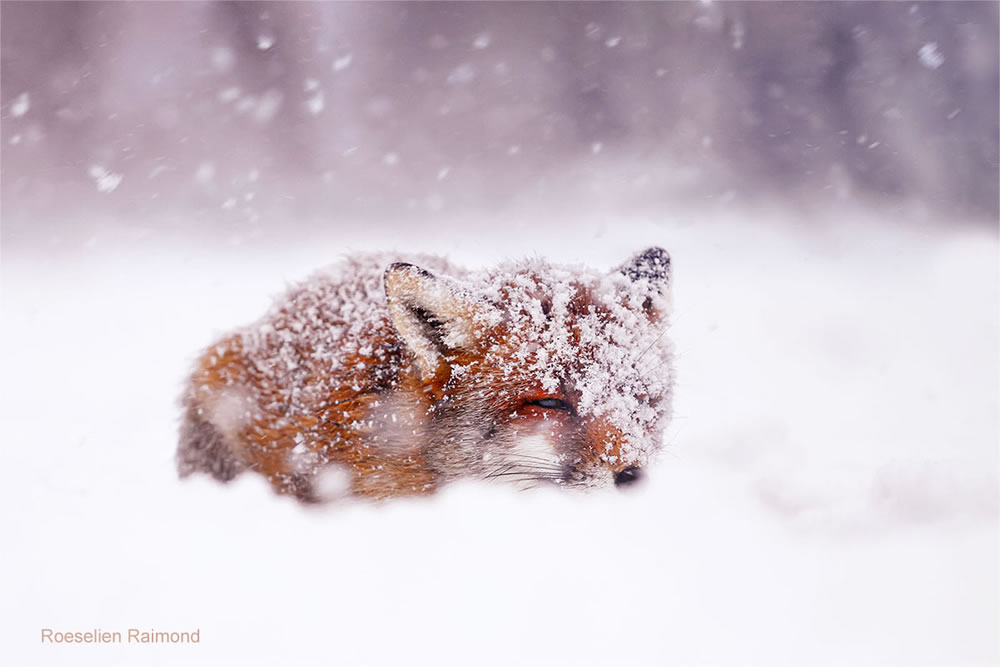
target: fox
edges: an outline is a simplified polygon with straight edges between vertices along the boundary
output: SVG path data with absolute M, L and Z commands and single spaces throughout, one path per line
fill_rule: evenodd
M 248 471 L 265 477 L 275 492 L 309 504 L 349 497 L 375 500 L 430 494 L 462 478 L 508 482 L 525 489 L 546 485 L 582 489 L 630 485 L 640 480 L 652 456 L 661 448 L 663 432 L 671 419 L 674 378 L 673 347 L 667 336 L 671 312 L 671 259 L 664 249 L 651 246 L 609 271 L 553 264 L 539 258 L 504 262 L 489 269 L 467 270 L 435 255 L 352 254 L 288 289 L 261 319 L 222 338 L 202 352 L 180 398 L 182 414 L 176 461 L 180 478 L 201 472 L 225 483 Z

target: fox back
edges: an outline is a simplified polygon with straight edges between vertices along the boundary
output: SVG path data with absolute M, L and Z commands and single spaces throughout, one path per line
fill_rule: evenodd
M 536 259 L 509 263 L 472 273 L 429 255 L 402 260 L 384 254 L 352 257 L 290 289 L 262 319 L 212 345 L 200 358 L 182 398 L 184 411 L 177 460 L 182 477 L 200 470 L 226 482 L 247 469 L 265 476 L 277 492 L 308 501 L 323 501 L 346 495 L 380 498 L 431 492 L 451 480 L 466 477 L 513 482 L 524 487 L 550 483 L 570 487 L 596 487 L 634 482 L 657 448 L 670 415 L 673 380 L 672 354 L 667 332 L 670 307 L 670 257 L 661 248 L 650 248 L 610 272 L 555 266 Z

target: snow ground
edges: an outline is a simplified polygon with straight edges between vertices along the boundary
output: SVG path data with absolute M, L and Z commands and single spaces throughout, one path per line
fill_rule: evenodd
M 572 228 L 546 218 L 457 233 L 453 227 L 361 226 L 332 235 L 306 235 L 299 246 L 261 241 L 218 248 L 187 238 L 125 238 L 102 232 L 83 247 L 38 251 L 6 247 L 2 265 L 2 417 L 6 466 L 0 643 L 8 665 L 329 665 L 460 664 L 973 665 L 998 663 L 998 387 L 997 238 L 982 226 L 918 227 L 863 221 L 762 226 L 740 219 L 702 222 L 680 214 L 669 220 L 608 224 L 582 219 Z M 676 273 L 673 335 L 680 355 L 675 422 L 667 432 L 668 447 L 638 492 L 577 495 L 465 484 L 425 500 L 307 510 L 272 495 L 261 480 L 247 477 L 228 487 L 203 479 L 179 483 L 172 463 L 181 382 L 198 350 L 215 336 L 262 313 L 274 292 L 350 249 L 396 248 L 437 252 L 474 266 L 532 252 L 559 261 L 610 267 L 652 243 L 671 250 Z M 41 645 L 40 628 L 64 630 L 201 629 L 200 645 L 114 646 Z

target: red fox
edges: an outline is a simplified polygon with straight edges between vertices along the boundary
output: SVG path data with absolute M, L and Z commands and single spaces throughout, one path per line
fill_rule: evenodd
M 277 492 L 315 503 L 346 495 L 375 498 L 431 493 L 449 481 L 467 477 L 511 481 L 525 488 L 547 483 L 579 488 L 629 484 L 639 479 L 643 467 L 657 449 L 671 413 L 673 384 L 672 347 L 666 336 L 670 311 L 671 270 L 668 252 L 654 246 L 607 273 L 527 259 L 472 273 L 436 257 L 356 256 L 312 276 L 280 298 L 262 319 L 212 345 L 201 357 L 182 398 L 183 414 L 177 460 L 181 477 L 201 471 L 227 482 L 248 469 L 265 476 Z M 343 481 L 338 489 L 329 483 L 331 471 Z

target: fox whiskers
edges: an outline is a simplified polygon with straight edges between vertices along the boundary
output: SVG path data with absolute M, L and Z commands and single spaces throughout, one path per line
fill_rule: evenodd
M 564 467 L 545 460 L 539 457 L 521 456 L 520 460 L 506 461 L 485 474 L 483 478 L 488 480 L 501 479 L 518 483 L 531 482 L 540 482 L 561 483 L 565 480 L 566 472 Z

